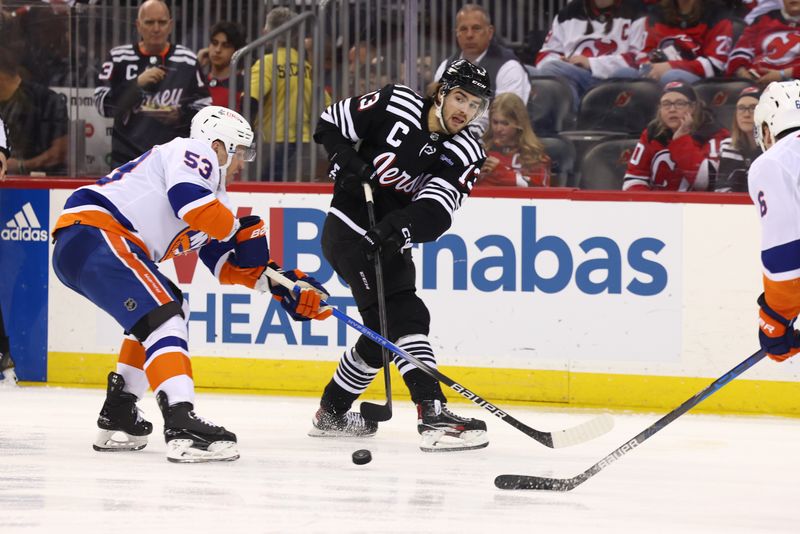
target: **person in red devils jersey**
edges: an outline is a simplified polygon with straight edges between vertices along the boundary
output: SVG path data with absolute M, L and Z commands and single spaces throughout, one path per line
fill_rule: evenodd
M 559 11 L 536 59 L 536 76 L 557 76 L 567 80 L 573 91 L 573 102 L 576 110 L 582 96 L 593 86 L 605 79 L 620 77 L 638 77 L 636 58 L 644 42 L 644 16 L 639 0 L 572 0 Z
M 478 184 L 497 186 L 549 186 L 551 177 L 551 162 L 541 142 L 533 130 L 525 105 L 513 92 L 496 96 L 490 107 L 489 129 L 484 136 L 484 145 L 487 155 Z
M 730 56 L 726 71 L 728 75 L 751 79 L 763 87 L 774 81 L 792 79 L 800 77 L 800 0 L 783 0 L 783 8 L 770 11 L 756 18 L 752 24 L 745 29 Z
M 112 316 L 126 332 L 115 373 L 109 373 L 106 399 L 97 422 L 100 431 L 93 447 L 99 451 L 130 451 L 144 448 L 153 425 L 139 415 L 136 404 L 150 385 L 164 417 L 164 436 L 167 443 L 167 458 L 174 462 L 230 461 L 239 457 L 235 434 L 194 414 L 194 381 L 188 346 L 189 307 L 181 291 L 155 265 L 191 250 L 198 250 L 200 259 L 221 283 L 242 285 L 275 296 L 294 320 L 323 319 L 332 313 L 319 306 L 328 293 L 315 280 L 296 270 L 285 273 L 302 288 L 296 297 L 280 285 L 273 286 L 264 274 L 267 266 L 281 269 L 270 261 L 265 225 L 258 216 L 235 217 L 225 186 L 254 154 L 252 129 L 241 115 L 224 107 L 207 106 L 193 118 L 190 138 L 176 138 L 163 145 L 158 145 L 93 184 L 79 188 L 69 196 L 53 230 L 55 242 L 52 258 L 53 270 L 61 282 Z
M 718 76 L 723 73 L 731 49 L 733 29 L 724 6 L 715 0 L 662 0 L 657 9 L 647 17 L 645 29 L 646 35 L 644 46 L 637 59 L 642 74 L 665 85 L 673 81 L 681 81 L 692 83 L 700 79 Z
M 385 279 L 385 304 L 388 321 L 387 338 L 428 365 L 436 367 L 436 358 L 428 338 L 430 313 L 416 292 L 416 270 L 410 253 L 412 244 L 434 241 L 450 227 L 455 213 L 470 194 L 485 158 L 483 149 L 465 128 L 485 111 L 492 90 L 486 70 L 460 58 L 448 65 L 431 96 L 425 99 L 406 86 L 389 84 L 378 91 L 336 102 L 322 113 L 313 138 L 325 147 L 331 160 L 330 175 L 335 181 L 333 198 L 322 232 L 322 251 L 327 260 L 350 287 L 365 325 L 378 332 L 380 326 L 373 255 L 380 254 Z M 348 410 L 384 365 L 380 346 L 361 335 L 354 347 L 346 350 L 335 373 L 323 392 L 320 406 L 313 419 L 312 436 L 367 436 L 377 432 L 377 422 L 364 419 L 359 413 Z M 484 421 L 459 417 L 448 410 L 439 382 L 397 356 L 395 362 L 417 406 L 421 448 L 426 451 L 481 448 L 489 445 Z M 377 225 L 370 227 L 362 182 L 373 186 Z
M 709 175 L 713 169 L 701 166 L 703 162 L 712 163 L 718 161 L 721 141 L 730 135 L 728 130 L 720 126 L 698 98 L 694 88 L 682 82 L 671 82 L 664 89 L 655 118 L 643 132 L 631 156 L 623 182 L 623 190 L 650 190 L 673 191 L 706 190 L 709 184 Z
M 244 30 L 237 22 L 222 21 L 217 23 L 211 28 L 209 46 L 198 52 L 197 59 L 204 71 L 206 81 L 213 105 L 229 107 L 229 94 L 231 74 L 231 60 L 234 52 L 245 44 Z M 233 109 L 241 112 L 244 83 L 244 77 L 240 71 L 235 74 L 238 94 L 235 100 Z

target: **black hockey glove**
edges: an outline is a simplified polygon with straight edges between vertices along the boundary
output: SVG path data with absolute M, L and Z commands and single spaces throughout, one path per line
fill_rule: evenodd
M 377 250 L 381 249 L 381 254 L 385 259 L 397 253 L 412 241 L 412 220 L 400 210 L 392 212 L 378 223 L 362 237 L 361 244 L 362 249 L 367 259 L 372 260 Z
M 349 193 L 363 199 L 363 187 L 361 184 L 365 182 L 372 184 L 376 172 L 373 166 L 363 160 L 352 146 L 348 145 L 340 145 L 330 159 L 338 168 L 336 175 L 336 183 L 343 189 Z

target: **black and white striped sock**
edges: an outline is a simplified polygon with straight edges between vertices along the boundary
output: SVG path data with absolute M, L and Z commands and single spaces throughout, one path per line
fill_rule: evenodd
M 401 337 L 396 343 L 396 345 L 429 366 L 435 369 L 437 368 L 436 360 L 431 346 L 426 335 L 420 334 L 414 334 Z M 406 373 L 417 368 L 400 356 L 394 355 L 393 360 L 402 376 L 406 376 Z
M 333 381 L 340 387 L 346 391 L 356 395 L 359 395 L 364 392 L 380 370 L 369 366 L 362 360 L 355 348 L 350 348 L 344 352 L 333 378 Z

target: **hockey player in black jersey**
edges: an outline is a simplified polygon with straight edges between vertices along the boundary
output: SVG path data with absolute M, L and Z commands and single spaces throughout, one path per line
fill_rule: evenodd
M 486 156 L 479 144 L 465 128 L 485 111 L 491 92 L 487 71 L 465 60 L 456 60 L 445 71 L 432 98 L 424 98 L 403 85 L 389 84 L 380 90 L 337 102 L 323 112 L 313 139 L 325 146 L 331 160 L 330 175 L 335 181 L 334 194 L 322 235 L 322 252 L 339 275 L 349 284 L 365 325 L 377 332 L 379 324 L 373 255 L 380 251 L 385 281 L 385 303 L 388 320 L 388 339 L 433 368 L 437 363 L 428 339 L 430 314 L 415 289 L 415 267 L 410 253 L 411 244 L 437 240 L 450 226 L 455 212 L 469 195 Z M 369 436 L 377 432 L 377 423 L 349 410 L 352 404 L 367 387 L 383 366 L 381 348 L 362 335 L 353 347 L 345 351 L 335 373 L 322 394 L 321 405 L 313 419 L 312 436 Z M 484 421 L 459 417 L 446 409 L 446 399 L 438 382 L 396 355 L 394 360 L 418 409 L 418 428 L 424 451 L 476 449 L 489 445 Z M 362 182 L 368 182 L 373 189 L 377 226 L 370 228 Z

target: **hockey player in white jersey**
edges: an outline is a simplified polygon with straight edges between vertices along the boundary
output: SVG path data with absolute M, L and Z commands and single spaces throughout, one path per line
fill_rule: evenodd
M 771 359 L 781 362 L 800 352 L 800 338 L 795 328 L 795 322 L 800 311 L 800 203 L 796 194 L 800 188 L 800 81 L 794 80 L 785 82 L 773 82 L 766 89 L 760 98 L 754 114 L 757 142 L 765 152 L 754 161 L 749 171 L 748 182 L 750 196 L 760 213 L 762 232 L 762 263 L 764 292 L 760 297 L 759 337 L 761 345 Z
M 139 415 L 135 402 L 142 397 L 148 385 L 153 389 L 163 416 L 168 459 L 176 462 L 233 461 L 239 456 L 235 434 L 194 414 L 194 384 L 187 342 L 189 310 L 180 290 L 156 268 L 157 263 L 198 248 L 200 258 L 223 284 L 239 284 L 265 292 L 270 291 L 295 320 L 323 319 L 331 314 L 330 309 L 320 309 L 320 301 L 328 296 L 322 285 L 298 270 L 284 273 L 304 288 L 297 297 L 278 285 L 274 287 L 263 274 L 267 265 L 281 269 L 270 261 L 265 225 L 258 216 L 235 218 L 226 193 L 226 183 L 254 156 L 252 130 L 242 116 L 223 107 L 209 106 L 200 111 L 192 121 L 190 138 L 178 138 L 149 150 L 136 159 L 121 166 L 94 184 L 77 189 L 68 199 L 54 229 L 53 268 L 60 281 L 113 316 L 126 332 L 116 371 L 109 374 L 107 396 L 98 420 L 100 432 L 93 446 L 98 451 L 142 449 L 153 426 Z

